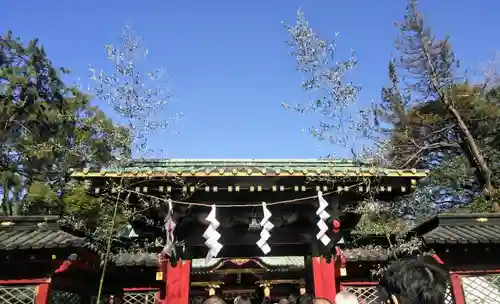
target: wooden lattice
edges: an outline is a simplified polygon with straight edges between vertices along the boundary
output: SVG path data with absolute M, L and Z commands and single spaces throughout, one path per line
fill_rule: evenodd
M 129 292 L 124 294 L 123 299 L 123 304 L 155 304 L 155 292 Z
M 48 304 L 80 304 L 82 303 L 82 299 L 80 295 L 78 294 L 65 291 L 57 290 L 51 290 L 50 293 L 49 297 Z
M 91 299 L 91 304 L 109 304 L 110 302 L 110 297 L 107 295 L 102 295 L 100 301 L 97 300 L 97 296 L 95 294 Z M 119 304 L 119 302 L 116 303 Z
M 377 290 L 375 286 L 346 286 L 345 285 L 344 290 L 353 293 L 357 297 L 360 303 L 366 304 L 370 304 L 381 303 L 377 294 Z
M 495 275 L 467 276 L 462 276 L 462 281 L 465 299 L 466 304 L 496 304 L 500 303 L 500 274 L 493 274 Z
M 35 299 L 36 293 L 36 286 L 4 286 L 0 285 L 0 303 L 5 304 L 33 304 Z
M 451 288 L 448 288 L 446 292 L 445 304 L 455 304 L 455 302 L 453 294 Z

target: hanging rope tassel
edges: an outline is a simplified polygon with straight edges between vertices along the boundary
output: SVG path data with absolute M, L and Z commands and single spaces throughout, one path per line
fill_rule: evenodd
M 220 224 L 216 217 L 216 206 L 212 204 L 211 210 L 206 219 L 210 223 L 203 235 L 206 240 L 205 244 L 209 249 L 209 250 L 205 259 L 205 263 L 208 264 L 212 261 L 213 258 L 217 257 L 218 254 L 223 247 L 223 245 L 218 241 L 221 236 L 217 230 Z
M 268 209 L 265 202 L 262 203 L 263 214 L 263 218 L 260 223 L 260 225 L 262 228 L 260 235 L 260 239 L 258 240 L 256 244 L 262 251 L 265 255 L 269 253 L 272 250 L 267 242 L 269 239 L 271 235 L 270 236 L 270 231 L 275 226 L 269 221 L 272 216 L 271 212 Z
M 165 216 L 164 225 L 166 235 L 166 239 L 164 248 L 163 249 L 163 253 L 169 256 L 172 256 L 172 253 L 174 249 L 175 244 L 174 237 L 174 232 L 176 225 L 176 224 L 173 220 L 172 216 L 173 212 L 172 203 L 169 199 L 168 204 L 169 209 L 166 218 Z
M 316 223 L 319 229 L 319 231 L 316 237 L 319 240 L 326 246 L 331 242 L 331 239 L 325 234 L 328 230 L 328 225 L 327 227 L 326 220 L 330 217 L 330 213 L 326 212 L 326 208 L 328 207 L 328 202 L 325 200 L 321 191 L 318 191 L 318 194 L 319 206 L 316 212 L 316 216 L 317 214 L 320 220 Z

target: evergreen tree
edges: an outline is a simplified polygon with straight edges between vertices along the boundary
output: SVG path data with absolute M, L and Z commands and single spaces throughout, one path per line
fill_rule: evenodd
M 427 195 L 432 193 L 430 199 L 446 208 L 469 201 L 479 193 L 483 194 L 484 201 L 490 201 L 492 210 L 498 210 L 495 188 L 495 179 L 492 172 L 498 159 L 492 152 L 496 150 L 498 124 L 500 117 L 500 108 L 495 94 L 496 90 L 483 85 L 474 85 L 457 76 L 458 61 L 455 57 L 448 39 L 439 40 L 434 37 L 417 8 L 417 1 L 410 1 L 403 21 L 398 26 L 401 33 L 395 45 L 400 57 L 389 63 L 389 78 L 392 85 L 382 90 L 382 102 L 377 112 L 382 134 L 389 138 L 390 158 L 400 167 L 432 168 L 430 182 L 425 191 Z
M 118 126 L 100 110 L 89 103 L 90 98 L 75 86 L 67 86 L 62 79 L 63 75 L 69 73 L 68 69 L 54 67 L 37 38 L 25 44 L 10 32 L 0 38 L 0 123 L 3 127 L 0 131 L 0 188 L 3 194 L 2 211 L 5 215 L 22 214 L 64 214 L 71 213 L 75 216 L 87 218 L 89 213 L 94 214 L 100 212 L 100 200 L 88 197 L 73 201 L 75 191 L 79 193 L 84 186 L 70 181 L 72 168 L 87 166 L 106 166 L 113 162 L 117 156 L 130 155 L 130 137 L 127 128 Z

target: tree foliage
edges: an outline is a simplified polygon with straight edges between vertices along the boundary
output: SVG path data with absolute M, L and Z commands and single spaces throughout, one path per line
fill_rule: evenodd
M 284 25 L 291 39 L 287 44 L 292 49 L 290 54 L 296 61 L 297 69 L 304 77 L 301 87 L 309 96 L 309 102 L 292 107 L 285 103 L 284 108 L 292 108 L 301 114 L 310 113 L 319 114 L 320 118 L 319 124 L 310 128 L 310 132 L 314 137 L 332 144 L 333 149 L 340 147 L 351 151 L 352 157 L 364 167 L 371 166 L 382 166 L 387 165 L 387 158 L 384 141 L 378 142 L 375 122 L 373 114 L 373 105 L 360 102 L 358 98 L 362 86 L 349 81 L 349 76 L 357 65 L 355 54 L 351 49 L 349 58 L 343 60 L 336 58 L 338 50 L 335 41 L 329 41 L 319 37 L 310 26 L 303 13 L 300 9 L 297 13 L 297 22 L 294 26 Z M 361 214 L 360 229 L 383 234 L 392 228 L 400 227 L 402 222 L 394 216 L 402 208 L 399 203 L 378 200 L 375 189 L 365 195 L 367 199 L 353 208 L 347 207 L 349 211 Z M 371 178 L 359 182 L 369 186 Z M 387 221 L 391 221 L 391 225 L 387 225 Z M 332 152 L 328 157 L 335 156 Z
M 169 106 L 172 101 L 172 96 L 164 77 L 164 70 L 160 68 L 153 70 L 144 70 L 142 60 L 147 58 L 148 50 L 144 46 L 141 36 L 135 31 L 130 20 L 122 29 L 121 35 L 118 36 L 117 44 L 106 44 L 105 49 L 108 58 L 114 68 L 111 72 L 107 72 L 103 69 L 98 72 L 93 66 L 89 66 L 89 72 L 92 83 L 92 91 L 97 99 L 110 105 L 120 118 L 120 123 L 126 127 L 131 133 L 134 151 L 139 157 L 143 157 L 150 153 L 154 152 L 148 144 L 150 135 L 167 130 L 172 131 L 174 124 L 183 118 L 183 113 L 169 113 Z M 131 160 L 127 159 L 125 163 Z
M 36 38 L 26 44 L 10 32 L 0 38 L 0 122 L 2 126 L 0 133 L 0 179 L 2 195 L 2 212 L 7 215 L 20 214 L 68 214 L 89 216 L 100 212 L 100 200 L 85 196 L 78 196 L 85 185 L 69 182 L 72 168 L 90 165 L 104 166 L 113 162 L 117 155 L 130 155 L 130 139 L 128 129 L 118 126 L 98 108 L 90 104 L 90 97 L 76 87 L 65 84 L 62 77 L 70 72 L 65 68 L 55 68 Z
M 448 38 L 440 39 L 435 38 L 418 10 L 416 1 L 410 1 L 402 22 L 397 24 L 400 33 L 395 43 L 396 56 L 388 65 L 389 86 L 382 88 L 382 101 L 365 107 L 357 99 L 360 86 L 351 84 L 347 79 L 349 73 L 357 63 L 354 56 L 345 61 L 331 60 L 336 52 L 336 45 L 318 37 L 306 21 L 302 12 L 298 12 L 296 26 L 285 26 L 292 39 L 289 43 L 293 50 L 290 54 L 296 59 L 298 69 L 304 76 L 303 89 L 311 95 L 311 102 L 294 108 L 300 113 L 317 112 L 321 115 L 319 126 L 311 128 L 311 133 L 318 138 L 346 147 L 347 141 L 373 144 L 372 148 L 353 151 L 353 156 L 359 159 L 360 154 L 373 160 L 373 165 L 407 168 L 430 169 L 430 175 L 413 195 L 404 197 L 394 202 L 380 202 L 372 197 L 359 205 L 355 211 L 363 214 L 358 228 L 367 232 L 385 233 L 403 229 L 410 223 L 441 211 L 465 205 L 458 211 L 481 211 L 498 210 L 498 195 L 494 186 L 498 184 L 498 168 L 500 161 L 498 150 L 500 112 L 498 82 L 498 59 L 494 57 L 484 66 L 485 78 L 484 83 L 471 83 L 461 74 L 459 62 L 455 57 Z
M 491 56 L 487 62 L 482 64 L 481 67 L 482 72 L 484 75 L 484 82 L 486 87 L 491 89 L 492 88 L 497 88 L 500 84 L 500 51 L 497 51 Z
M 354 51 L 350 50 L 350 56 L 346 59 L 338 59 L 336 41 L 321 38 L 310 26 L 300 8 L 297 12 L 296 25 L 283 24 L 289 35 L 290 39 L 287 43 L 291 50 L 289 54 L 296 60 L 296 69 L 302 74 L 304 79 L 300 85 L 309 98 L 308 102 L 292 106 L 287 103 L 282 103 L 284 108 L 292 108 L 301 114 L 314 113 L 319 114 L 320 118 L 319 124 L 310 128 L 310 133 L 315 137 L 331 144 L 355 150 L 360 147 L 354 144 L 359 143 L 361 138 L 368 139 L 372 135 L 369 131 L 372 124 L 370 111 L 365 111 L 359 106 L 358 99 L 361 86 L 350 81 L 348 76 L 357 65 L 357 60 Z M 335 38 L 339 35 L 335 33 Z
M 162 131 L 172 130 L 173 124 L 183 117 L 182 113 L 174 113 L 171 117 L 168 111 L 172 97 L 161 77 L 163 73 L 162 69 L 148 71 L 141 68 L 140 60 L 148 55 L 148 50 L 144 48 L 141 38 L 133 28 L 130 20 L 123 28 L 116 45 L 109 44 L 104 47 L 107 55 L 114 68 L 112 72 L 98 71 L 91 65 L 89 69 L 90 78 L 93 83 L 92 89 L 97 99 L 104 102 L 111 106 L 120 119 L 120 123 L 130 131 L 133 142 L 133 152 L 140 157 L 144 157 L 151 153 L 163 155 L 162 151 L 154 151 L 149 145 L 150 136 Z M 115 188 L 112 204 L 105 205 L 111 210 L 103 235 L 105 236 L 106 250 L 98 292 L 98 299 L 102 293 L 108 258 L 112 250 L 114 238 L 123 226 L 119 224 L 125 219 L 132 220 L 147 213 L 148 209 L 154 206 L 142 199 L 131 204 L 129 199 L 131 194 L 127 188 L 127 181 L 122 178 L 120 180 L 111 182 L 108 186 Z M 115 166 L 129 166 L 132 162 L 132 158 L 123 158 Z
M 495 199 L 496 169 L 498 165 L 498 132 L 500 117 L 497 90 L 485 84 L 471 84 L 463 77 L 458 77 L 458 61 L 455 57 L 448 38 L 440 40 L 435 38 L 425 23 L 415 1 L 410 1 L 403 22 L 398 24 L 401 33 L 395 45 L 399 57 L 389 63 L 389 72 L 390 86 L 382 89 L 382 102 L 377 112 L 377 116 L 381 133 L 389 139 L 389 156 L 397 167 L 413 167 L 431 169 L 431 175 L 422 193 L 437 211 L 472 201 L 478 195 L 485 195 L 480 201 L 490 201 L 493 209 L 499 209 Z
M 163 79 L 164 74 L 163 69 L 159 68 L 152 70 L 145 69 L 143 60 L 147 58 L 148 53 L 141 36 L 136 32 L 130 19 L 124 26 L 115 44 L 107 44 L 104 49 L 112 69 L 98 69 L 89 64 L 89 77 L 91 81 L 90 89 L 100 106 L 110 106 L 120 125 L 129 131 L 131 142 L 132 153 L 120 158 L 113 165 L 116 169 L 126 167 L 133 163 L 132 154 L 136 157 L 145 157 L 153 154 L 158 157 L 163 151 L 153 150 L 150 145 L 150 137 L 161 132 L 175 130 L 174 124 L 183 118 L 183 113 L 170 113 L 170 105 L 173 99 L 167 83 Z M 110 215 L 107 228 L 103 235 L 115 235 L 121 231 L 124 226 L 120 224 L 145 215 L 152 205 L 144 200 L 136 201 L 132 204 L 129 199 L 130 192 L 124 191 L 129 181 L 122 179 L 109 182 L 106 187 L 115 188 L 116 192 L 112 196 L 101 199 L 106 199 L 107 204 L 103 204 L 102 208 L 108 209 Z

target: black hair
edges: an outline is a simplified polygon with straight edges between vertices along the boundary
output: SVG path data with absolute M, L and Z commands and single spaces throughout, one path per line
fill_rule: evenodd
M 296 303 L 299 304 L 313 304 L 313 296 L 309 294 L 304 294 L 300 296 L 297 299 Z
M 426 256 L 424 257 L 417 257 L 401 259 L 390 263 L 379 283 L 379 296 L 383 302 L 391 299 L 390 295 L 394 295 L 398 300 L 399 304 L 445 304 L 446 291 L 449 284 L 449 277 L 447 271 L 431 257 Z
M 331 301 L 325 298 L 318 297 L 314 297 L 316 298 L 313 298 L 313 303 L 318 303 L 315 301 L 319 300 L 324 303 L 329 303 L 331 304 Z
M 331 301 L 325 298 L 315 297 L 311 295 L 307 294 L 304 294 L 299 297 L 296 302 L 298 304 L 312 304 L 316 303 L 317 300 L 324 301 L 323 303 L 331 303 Z

